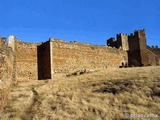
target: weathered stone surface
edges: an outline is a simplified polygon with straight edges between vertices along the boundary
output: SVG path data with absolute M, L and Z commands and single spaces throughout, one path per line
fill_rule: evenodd
M 146 34 L 144 29 L 142 30 L 138 30 L 134 31 L 134 34 L 129 34 L 131 35 L 125 34 L 117 34 L 117 40 L 116 40 L 113 38 L 108 39 L 107 41 L 107 45 L 113 47 L 120 48 L 120 47 L 128 52 L 128 62 L 129 66 L 146 66 L 150 65 L 155 66 L 160 65 L 160 50 L 157 45 L 155 48 L 153 48 L 147 47 L 146 38 Z
M 33 43 L 28 43 L 20 41 L 16 41 L 15 43 L 16 55 L 16 77 L 17 81 L 33 80 L 37 80 L 38 78 L 38 74 L 37 59 L 38 55 L 37 54 L 37 45 L 39 44 Z
M 14 81 L 21 81 L 41 79 L 52 79 L 55 73 L 73 73 L 74 71 L 86 69 L 96 70 L 97 69 L 105 69 L 109 67 L 118 67 L 123 65 L 126 66 L 129 64 L 132 65 L 132 63 L 139 65 L 144 64 L 145 66 L 150 65 L 160 65 L 160 51 L 157 46 L 155 49 L 147 48 L 146 41 L 145 30 L 134 31 L 134 34 L 129 35 L 125 34 L 117 34 L 117 42 L 112 37 L 106 44 L 113 47 L 105 46 L 101 46 L 83 43 L 79 43 L 75 41 L 69 43 L 65 41 L 52 38 L 48 41 L 44 43 L 40 44 L 34 43 L 29 43 L 20 41 L 14 36 L 10 36 L 8 45 L 12 48 L 13 52 L 14 59 L 13 68 L 13 77 Z M 5 38 L 1 38 L 0 46 L 4 46 L 7 44 Z
M 13 80 L 12 82 L 13 76 L 13 54 L 12 49 L 5 44 L 2 45 L 1 43 L 0 50 L 0 109 L 2 109 L 5 104 L 11 88 L 12 84 Z
M 105 69 L 109 67 L 116 67 L 118 68 L 121 64 L 121 63 L 125 61 L 127 62 L 127 52 L 121 49 L 112 48 L 105 46 L 101 46 L 89 44 L 77 43 L 68 43 L 64 41 L 55 40 L 50 42 L 52 42 L 52 64 L 52 69 L 53 73 L 64 72 L 68 72 L 85 69 Z
M 125 66 L 125 68 L 128 64 L 132 65 L 132 63 L 139 65 L 145 65 L 143 66 L 152 65 L 160 65 L 160 50 L 157 46 L 154 48 L 147 47 L 145 30 L 134 31 L 134 34 L 129 35 L 125 34 L 117 34 L 117 42 L 113 37 L 107 41 L 107 45 L 102 46 L 83 43 L 79 43 L 75 41 L 69 43 L 65 41 L 51 38 L 47 42 L 39 44 L 37 43 L 31 43 L 20 41 L 14 36 L 9 36 L 9 42 L 7 43 L 5 38 L 0 38 L 0 107 L 1 109 L 4 105 L 10 90 L 12 83 L 16 83 L 18 81 L 22 81 L 42 79 L 52 79 L 56 73 L 66 73 L 68 76 L 70 72 L 77 75 L 87 72 L 85 70 L 91 70 L 91 72 L 100 69 L 105 69 L 110 67 L 114 67 L 118 68 L 120 66 Z

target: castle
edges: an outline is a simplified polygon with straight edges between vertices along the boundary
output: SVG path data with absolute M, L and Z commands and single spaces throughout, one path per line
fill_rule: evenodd
M 65 73 L 63 74 L 71 73 L 78 70 L 89 70 L 106 69 L 112 67 L 116 67 L 116 68 L 120 67 L 137 66 L 150 66 L 148 65 L 156 66 L 160 66 L 160 48 L 156 47 L 149 47 L 146 43 L 146 39 L 145 30 L 139 30 L 134 32 L 134 34 L 126 35 L 128 34 L 117 34 L 117 40 L 111 38 L 107 40 L 107 45 L 102 46 L 83 43 L 79 43 L 75 41 L 69 43 L 63 40 L 59 40 L 57 39 L 51 38 L 44 43 L 32 43 L 24 42 L 19 40 L 14 36 L 9 36 L 7 43 L 5 38 L 0 37 L 0 110 L 3 108 L 7 100 L 7 97 L 13 84 L 18 82 L 17 81 L 37 80 L 50 79 L 54 79 L 55 74 L 60 73 Z
M 134 34 L 126 35 L 128 34 L 117 34 L 117 40 L 111 38 L 107 40 L 107 45 L 102 46 L 98 45 L 89 44 L 83 43 L 79 43 L 75 41 L 69 43 L 63 40 L 59 40 L 57 39 L 51 38 L 44 43 L 32 43 L 24 42 L 19 40 L 14 36 L 9 36 L 7 44 L 6 38 L 0 37 L 0 111 L 4 106 L 13 83 L 17 84 L 17 81 L 37 80 L 50 79 L 54 78 L 55 74 L 60 73 L 71 73 L 78 70 L 91 70 L 104 69 L 112 67 L 116 67 L 116 68 L 120 67 L 137 66 L 150 66 L 148 65 L 156 66 L 160 66 L 160 48 L 156 47 L 149 47 L 146 43 L 146 39 L 145 30 L 139 30 L 134 32 Z
M 131 33 L 130 35 L 126 34 L 117 34 L 117 40 L 116 40 L 113 38 L 108 39 L 107 41 L 107 45 L 113 47 L 117 48 L 122 47 L 122 49 L 126 51 L 127 52 L 128 60 L 128 65 L 131 66 L 131 65 L 138 66 L 147 66 L 149 65 L 156 66 L 160 65 L 160 52 L 158 46 L 150 48 L 151 47 L 147 46 L 146 39 L 146 34 L 144 29 L 142 30 L 134 31 L 134 34 Z
M 140 66 L 147 66 L 149 65 L 156 66 L 160 65 L 160 49 L 157 47 L 155 48 L 147 46 L 146 41 L 146 37 L 145 30 L 139 30 L 134 32 L 134 34 L 126 35 L 128 34 L 117 34 L 117 40 L 111 38 L 107 40 L 107 45 L 102 46 L 83 43 L 79 43 L 75 41 L 71 42 L 65 42 L 67 41 L 51 38 L 47 41 L 43 43 L 29 43 L 18 40 L 15 36 L 9 36 L 7 44 L 5 38 L 1 38 L 0 42 L 0 46 L 6 44 L 12 48 L 13 54 L 13 77 L 14 81 L 45 79 L 54 79 L 54 74 L 59 73 L 67 73 L 79 70 L 85 69 L 90 70 L 105 69 L 111 67 L 115 67 Z

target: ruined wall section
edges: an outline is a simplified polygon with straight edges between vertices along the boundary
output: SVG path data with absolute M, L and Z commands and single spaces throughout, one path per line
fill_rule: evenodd
M 152 47 L 152 48 L 148 46 L 147 48 L 149 53 L 150 53 L 149 56 L 149 58 L 153 58 L 153 56 L 155 60 L 153 60 L 157 62 L 153 64 L 156 65 L 160 66 L 160 47 L 159 49 L 157 45 L 157 47 Z M 151 63 L 151 65 L 152 65 L 152 64 Z
M 151 51 L 155 54 L 160 58 L 160 48 L 156 47 L 152 47 L 152 48 L 148 46 L 147 49 Z
M 121 49 L 112 48 L 107 46 L 99 46 L 88 44 L 77 43 L 77 42 L 68 43 L 64 41 L 60 40 L 50 39 L 50 40 L 52 43 L 52 57 L 53 57 L 52 61 L 53 65 L 52 68 L 54 73 L 63 72 L 68 72 L 85 69 L 95 70 L 96 69 L 105 69 L 109 67 L 119 67 L 122 63 L 127 61 L 127 53 Z
M 18 39 L 15 43 L 16 55 L 16 77 L 17 81 L 30 80 L 36 80 L 38 79 L 38 75 L 37 58 L 37 45 L 39 44 L 35 43 L 27 43 L 22 41 L 18 41 Z
M 107 46 L 118 48 L 119 48 L 117 41 L 116 42 L 115 38 L 111 37 L 111 38 L 107 40 Z
M 148 61 L 148 65 L 155 66 L 159 65 L 158 64 L 158 60 L 157 55 L 156 56 L 153 52 L 149 51 L 148 52 L 148 59 L 149 57 Z
M 12 48 L 8 47 L 7 42 L 6 44 L 6 39 L 4 38 L 0 38 L 0 110 L 5 106 L 7 98 L 9 94 L 10 90 L 12 86 L 13 78 L 12 80 L 13 76 L 12 76 L 13 74 L 13 53 Z

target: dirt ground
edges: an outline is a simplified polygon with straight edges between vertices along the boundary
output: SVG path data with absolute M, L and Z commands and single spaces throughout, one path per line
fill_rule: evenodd
M 125 68 L 111 69 L 101 70 L 90 73 L 74 76 L 67 77 L 64 75 L 57 75 L 51 80 L 40 80 L 42 81 L 35 80 L 27 82 L 19 82 L 17 86 L 14 86 L 11 92 L 6 106 L 0 115 L 0 119 L 5 120 L 105 120 L 146 119 L 144 118 L 153 119 L 160 119 L 160 66 L 156 67 L 145 67 Z

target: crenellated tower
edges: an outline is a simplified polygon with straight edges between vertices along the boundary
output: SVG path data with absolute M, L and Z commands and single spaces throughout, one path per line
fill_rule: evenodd
M 144 66 L 142 65 L 147 66 L 149 64 L 148 57 L 147 45 L 146 40 L 146 36 L 144 28 L 143 30 L 138 30 L 134 31 L 134 34 L 130 34 L 128 37 L 128 43 L 129 47 L 128 56 L 129 64 L 131 65 L 140 66 Z
M 128 51 L 129 50 L 128 41 L 128 34 L 124 34 L 120 33 L 121 34 L 117 34 L 117 44 L 118 48 L 121 47 L 122 47 L 123 50 Z
M 146 41 L 146 34 L 144 29 L 140 30 L 138 30 L 134 31 L 134 35 L 132 32 L 130 35 L 126 34 L 117 34 L 117 40 L 112 39 L 108 39 L 107 41 L 107 45 L 113 47 L 120 48 L 120 47 L 128 53 L 128 65 L 141 66 L 155 65 L 159 65 L 159 62 L 158 62 L 160 58 L 153 52 L 151 51 L 153 50 L 148 49 Z

